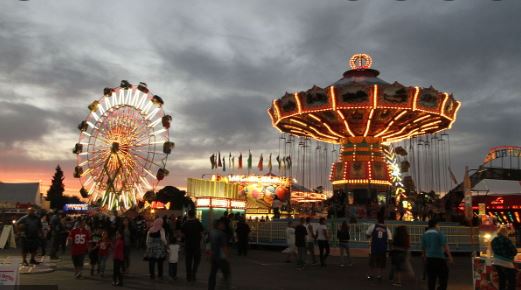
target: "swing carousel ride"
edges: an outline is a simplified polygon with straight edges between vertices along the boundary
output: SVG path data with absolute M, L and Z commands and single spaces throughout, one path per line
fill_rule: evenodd
M 397 82 L 389 83 L 379 78 L 379 71 L 372 69 L 372 58 L 366 54 L 355 54 L 349 60 L 350 70 L 346 71 L 341 79 L 326 88 L 315 86 L 306 91 L 287 93 L 279 99 L 274 100 L 268 112 L 274 127 L 286 136 L 308 142 L 312 140 L 340 145 L 338 160 L 332 164 L 329 178 L 335 192 L 342 192 L 348 195 L 347 202 L 351 205 L 366 205 L 382 197 L 402 206 L 407 196 L 402 181 L 401 173 L 407 170 L 408 164 L 399 164 L 399 157 L 407 154 L 402 147 L 393 148 L 393 143 L 409 141 L 411 147 L 430 142 L 441 141 L 443 135 L 438 133 L 452 127 L 461 104 L 451 94 L 437 90 L 433 87 L 405 86 Z M 426 179 L 419 176 L 419 161 L 414 179 L 419 183 Z M 435 158 L 431 158 L 431 165 L 435 163 Z M 432 179 L 431 184 L 437 183 Z
M 173 151 L 174 143 L 169 140 L 169 130 L 172 117 L 164 114 L 162 107 L 164 103 L 160 96 L 151 94 L 145 83 L 141 83 L 137 86 L 123 80 L 120 87 L 104 89 L 102 98 L 92 102 L 88 107 L 90 111 L 86 119 L 82 121 L 78 127 L 81 135 L 72 152 L 77 155 L 77 164 L 74 170 L 74 177 L 80 179 L 82 186 L 80 193 L 83 198 L 88 198 L 89 201 L 109 210 L 119 210 L 128 209 L 136 206 L 139 199 L 148 191 L 153 189 L 170 172 L 165 168 L 168 155 Z

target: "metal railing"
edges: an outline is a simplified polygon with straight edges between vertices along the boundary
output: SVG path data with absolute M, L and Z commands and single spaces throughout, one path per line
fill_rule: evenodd
M 248 223 L 251 229 L 250 236 L 250 244 L 263 245 L 282 246 L 286 246 L 286 235 L 287 221 L 281 220 L 279 221 L 271 221 L 265 222 L 249 221 Z M 451 251 L 460 252 L 470 252 L 479 250 L 479 229 L 476 227 L 469 227 L 453 225 L 441 225 L 440 229 L 446 236 Z M 421 238 L 426 229 L 426 224 L 408 223 L 398 223 L 394 222 L 385 225 L 394 233 L 397 227 L 403 225 L 407 226 L 410 237 L 411 245 L 411 250 L 416 251 L 421 250 Z M 350 246 L 353 248 L 367 248 L 369 244 L 369 240 L 366 235 L 367 228 L 375 222 L 362 222 L 354 224 L 350 224 Z M 342 223 L 334 220 L 327 223 L 331 245 L 335 247 L 338 243 L 336 235 L 336 230 Z

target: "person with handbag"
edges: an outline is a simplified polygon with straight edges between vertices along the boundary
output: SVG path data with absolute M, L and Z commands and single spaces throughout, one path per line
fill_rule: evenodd
M 147 233 L 146 244 L 145 258 L 149 263 L 149 269 L 150 279 L 155 279 L 156 275 L 155 270 L 157 264 L 157 277 L 161 279 L 163 275 L 163 263 L 166 257 L 167 252 L 166 249 L 167 243 L 166 238 L 165 231 L 163 227 L 163 219 L 157 218 L 153 223 Z

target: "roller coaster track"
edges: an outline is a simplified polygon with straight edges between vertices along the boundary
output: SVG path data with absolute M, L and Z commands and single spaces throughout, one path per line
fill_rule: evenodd
M 508 180 L 521 181 L 521 169 L 501 168 L 486 167 L 482 165 L 474 172 L 469 176 L 472 189 L 475 186 L 481 181 L 485 179 Z M 447 210 L 450 211 L 454 210 L 461 202 L 464 196 L 464 189 L 463 182 L 462 182 L 448 192 L 443 198 Z

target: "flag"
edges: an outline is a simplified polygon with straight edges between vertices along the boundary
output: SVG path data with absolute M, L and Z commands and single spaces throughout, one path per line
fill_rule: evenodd
M 240 153 L 238 160 L 238 168 L 241 169 L 243 168 L 242 159 L 242 153 Z
M 257 165 L 259 171 L 263 171 L 263 156 L 261 153 L 260 158 L 258 163 L 258 167 Z
M 291 155 L 290 157 L 289 154 L 286 158 L 286 164 L 287 168 L 291 169 L 292 165 Z
M 457 186 L 458 182 L 450 166 L 449 165 L 448 169 L 450 176 L 451 180 L 455 183 L 453 184 L 456 184 Z
M 235 156 L 233 156 L 231 160 L 232 160 L 231 167 L 231 169 L 235 169 Z
M 470 178 L 468 172 L 468 166 L 466 166 L 465 169 L 464 180 L 463 184 L 464 190 L 464 211 L 465 217 L 468 221 L 472 220 L 473 216 L 472 201 L 472 191 Z
M 252 155 L 250 150 L 249 153 L 247 161 L 248 170 L 250 170 L 252 167 Z
M 209 157 L 211 164 L 211 169 L 214 169 L 215 167 L 215 154 L 213 154 Z
M 276 158 L 276 160 L 278 164 L 278 168 L 280 171 L 281 167 L 280 156 L 278 155 Z
M 268 168 L 270 175 L 272 172 L 272 156 L 271 152 L 269 156 Z
M 220 151 L 218 154 L 218 162 L 217 166 L 220 167 L 222 167 L 221 158 Z
M 222 162 L 223 160 L 223 171 L 226 171 L 226 161 L 224 156 Z
M 232 156 L 231 153 L 229 153 L 228 162 L 229 169 L 231 166 L 231 160 Z

